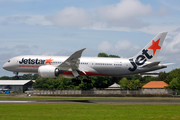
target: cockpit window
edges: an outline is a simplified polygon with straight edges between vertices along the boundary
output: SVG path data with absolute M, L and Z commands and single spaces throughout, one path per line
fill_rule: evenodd
M 10 60 L 7 61 L 10 62 Z

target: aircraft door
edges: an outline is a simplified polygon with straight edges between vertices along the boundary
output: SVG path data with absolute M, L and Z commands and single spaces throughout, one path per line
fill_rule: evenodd
M 94 66 L 95 65 L 94 61 L 92 61 L 88 64 L 90 64 L 90 66 Z

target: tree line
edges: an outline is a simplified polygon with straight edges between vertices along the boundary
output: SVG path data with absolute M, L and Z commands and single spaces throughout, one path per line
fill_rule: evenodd
M 78 84 L 75 82 L 71 82 L 73 81 L 69 78 L 65 78 L 61 76 L 61 75 L 55 78 L 41 78 L 39 75 L 35 74 L 25 74 L 21 76 L 19 76 L 20 80 L 35 80 L 35 82 L 32 86 L 36 89 L 81 89 L 86 90 L 95 88 L 102 89 L 106 88 L 114 83 L 118 83 L 123 89 L 138 89 L 140 88 L 147 83 L 151 81 L 163 81 L 169 84 L 168 88 L 176 90 L 180 90 L 180 67 L 179 69 L 175 69 L 168 73 L 164 72 L 160 72 L 158 77 L 154 77 L 148 76 L 142 77 L 142 76 L 138 74 L 121 77 L 113 77 L 95 76 L 89 76 L 89 80 L 93 81 L 92 82 L 92 83 L 83 82 L 83 79 L 85 79 L 85 76 L 82 76 L 78 78 L 81 82 L 82 83 Z M 15 79 L 14 77 L 2 76 L 4 77 L 0 77 L 0 80 L 11 80 Z

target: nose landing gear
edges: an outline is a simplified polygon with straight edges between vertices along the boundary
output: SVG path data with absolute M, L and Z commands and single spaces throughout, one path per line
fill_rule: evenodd
M 15 75 L 15 79 L 18 80 L 19 80 L 18 72 L 13 72 Z

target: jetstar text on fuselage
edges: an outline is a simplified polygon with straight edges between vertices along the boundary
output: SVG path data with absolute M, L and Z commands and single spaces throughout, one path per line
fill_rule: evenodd
M 22 58 L 22 60 L 18 62 L 20 63 L 18 64 L 45 64 L 46 60 L 35 58 L 37 59 L 33 59 L 29 58 L 28 59 Z

